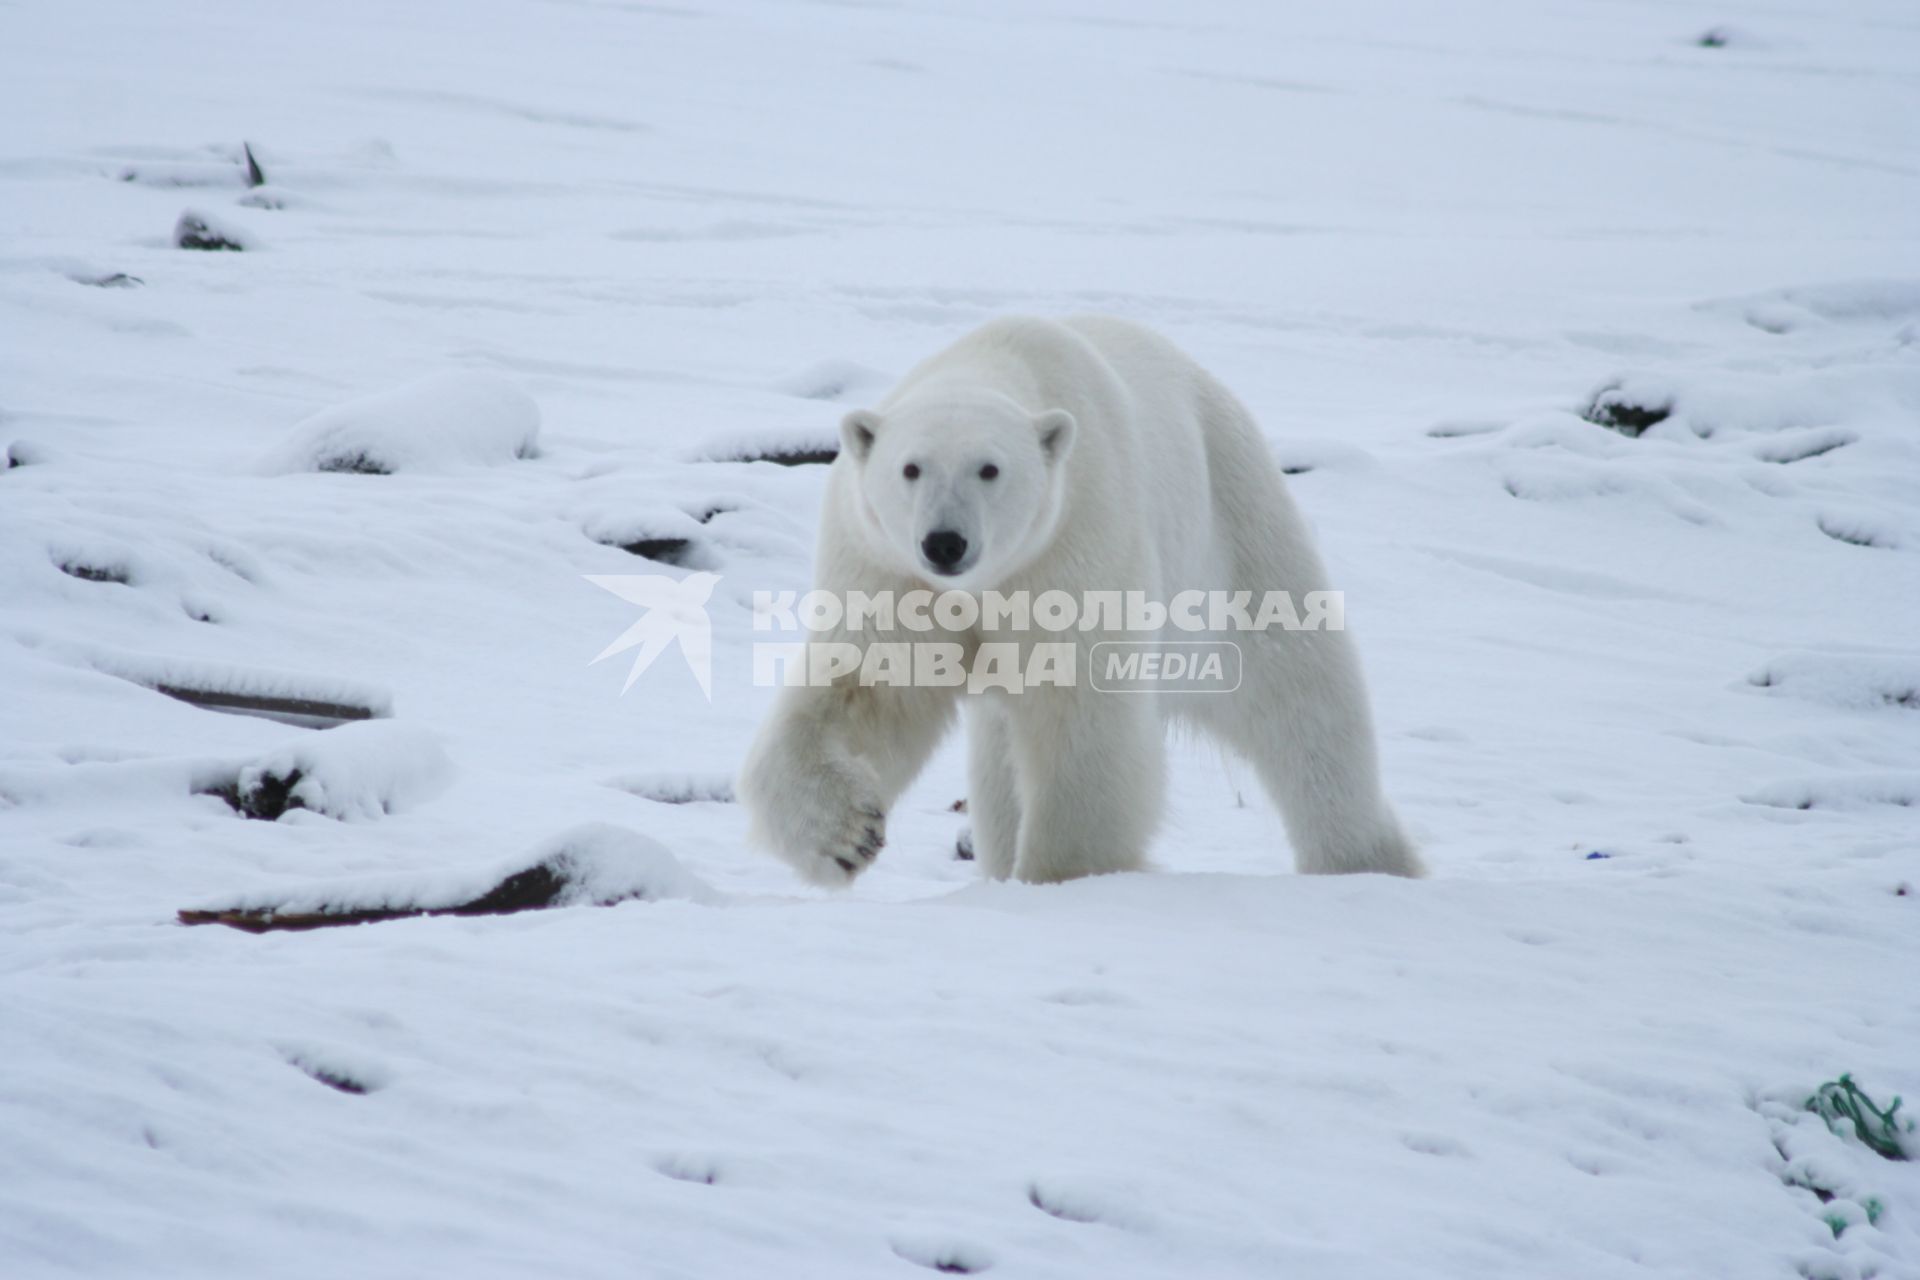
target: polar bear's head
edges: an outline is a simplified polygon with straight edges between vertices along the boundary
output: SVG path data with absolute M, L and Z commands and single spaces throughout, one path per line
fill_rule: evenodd
M 879 413 L 863 409 L 846 415 L 841 427 L 844 454 L 855 470 L 854 481 L 862 500 L 861 520 L 897 568 L 936 585 L 967 589 L 991 587 L 1042 551 L 1055 533 L 1061 508 L 1063 464 L 1073 444 L 1076 421 L 1060 408 L 1034 414 L 1001 394 L 987 392 L 959 397 L 950 395 L 916 398 Z

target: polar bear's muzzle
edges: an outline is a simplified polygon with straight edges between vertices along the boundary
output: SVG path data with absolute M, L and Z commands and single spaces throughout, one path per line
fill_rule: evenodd
M 952 529 L 940 529 L 929 533 L 922 539 L 920 550 L 923 560 L 933 572 L 942 576 L 956 576 L 971 566 L 973 557 L 969 554 L 973 549 L 964 535 Z

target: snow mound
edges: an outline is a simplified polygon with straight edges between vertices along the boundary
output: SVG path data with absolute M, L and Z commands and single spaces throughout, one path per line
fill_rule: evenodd
M 652 901 L 682 900 L 711 906 L 723 900 L 721 895 L 680 863 L 672 852 L 653 838 L 611 824 L 589 823 L 574 828 L 538 847 L 531 856 L 523 855 L 482 870 L 465 869 L 433 874 L 394 875 L 348 882 L 337 881 L 290 892 L 256 892 L 187 915 L 264 913 L 276 917 L 311 916 L 395 917 L 416 914 L 500 914 L 515 907 L 485 909 L 478 905 L 505 886 L 526 879 L 529 873 L 545 872 L 553 890 L 537 907 L 608 905 L 631 900 Z
M 1920 279 L 1884 279 L 1834 282 L 1786 288 L 1704 304 L 1705 308 L 1735 314 L 1751 325 L 1768 333 L 1785 334 L 1830 324 L 1896 324 L 1920 317 Z
M 15 439 L 0 448 L 0 471 L 6 471 L 16 467 L 39 464 L 45 461 L 45 455 L 40 446 L 30 441 Z
M 323 727 L 341 722 L 384 718 L 392 714 L 392 696 L 385 688 L 343 678 L 63 644 L 55 642 L 42 646 L 54 655 L 209 710 L 270 718 L 309 727 Z
M 1716 371 L 1679 377 L 1669 373 L 1634 371 L 1609 379 L 1592 394 L 1581 416 L 1630 438 L 1643 437 L 1678 442 L 1741 433 L 1770 433 L 1831 427 L 1847 421 L 1908 420 L 1920 406 L 1920 371 L 1900 362 L 1878 362 L 1874 365 L 1769 371 L 1756 369 L 1730 373 Z
M 1721 24 L 1704 31 L 1690 42 L 1698 47 L 1712 49 L 1765 50 L 1771 47 L 1769 42 L 1758 37 L 1745 28 Z
M 1869 775 L 1856 775 L 1780 781 L 1751 791 L 1741 797 L 1746 803 L 1773 808 L 1805 810 L 1819 809 L 1854 810 L 1867 806 L 1884 805 L 1903 807 L 1920 807 L 1920 775 L 1889 774 Z
M 740 431 L 711 437 L 697 444 L 687 456 L 690 461 L 719 462 L 741 462 L 766 461 L 788 466 L 831 462 L 838 455 L 839 439 L 836 425 L 828 421 L 797 429 Z
M 1817 526 L 1822 533 L 1837 541 L 1860 547 L 1890 550 L 1900 548 L 1903 540 L 1900 534 L 1890 522 L 1859 512 L 1822 511 L 1817 518 Z
M 1095 1223 L 1135 1230 L 1150 1230 L 1154 1225 L 1151 1215 L 1138 1204 L 1138 1196 L 1129 1189 L 1108 1185 L 1115 1180 L 1103 1175 L 1095 1174 L 1083 1176 L 1054 1176 L 1033 1180 L 1028 1189 L 1028 1202 L 1046 1214 L 1064 1221 L 1090 1224 Z
M 779 391 L 805 399 L 825 401 L 843 401 L 864 397 L 873 397 L 886 390 L 894 380 L 891 375 L 851 361 L 841 360 L 829 360 L 816 363 L 776 381 L 773 385 Z
M 1319 470 L 1364 470 L 1374 465 L 1374 458 L 1368 451 L 1339 441 L 1324 439 L 1290 439 L 1273 443 L 1272 453 L 1285 474 L 1297 475 Z
M 1824 456 L 1859 441 L 1858 433 L 1838 428 L 1814 428 L 1802 430 L 1788 430 L 1762 441 L 1754 450 L 1754 456 L 1763 461 L 1781 465 L 1788 465 Z
M 716 803 L 733 803 L 735 799 L 732 778 L 723 774 L 701 774 L 681 772 L 658 772 L 624 775 L 608 780 L 606 785 L 657 803 L 678 805 L 701 802 Z
M 450 371 L 430 375 L 387 391 L 340 404 L 309 417 L 295 427 L 291 437 L 265 459 L 264 469 L 274 474 L 307 471 L 385 474 L 400 472 L 442 472 L 460 466 L 496 465 L 534 456 L 541 417 L 537 404 L 519 387 L 505 378 L 479 371 Z
M 301 808 L 344 821 L 374 819 L 429 800 L 446 788 L 454 768 L 436 738 L 422 728 L 393 721 L 365 721 L 310 735 L 270 753 L 240 769 L 237 780 L 241 808 L 255 816 L 276 816 L 288 809 Z
M 628 900 L 682 900 L 708 905 L 718 904 L 722 896 L 698 876 L 687 870 L 665 844 L 632 830 L 608 823 L 588 823 L 571 829 L 542 847 L 538 862 L 564 874 L 568 887 L 553 905 L 605 905 Z
M 911 1234 L 897 1235 L 889 1242 L 893 1252 L 902 1259 L 940 1273 L 966 1275 L 986 1271 L 994 1265 L 995 1255 L 984 1247 L 959 1237 L 931 1232 L 916 1232 Z
M 249 251 L 261 247 L 257 237 L 229 221 L 201 211 L 190 209 L 179 215 L 172 232 L 172 243 L 176 248 L 204 251 Z
M 1810 1106 L 1811 1084 L 1773 1089 L 1752 1104 L 1768 1126 L 1770 1139 L 1782 1162 L 1771 1167 L 1808 1219 L 1816 1219 L 1830 1236 L 1819 1248 L 1804 1251 L 1799 1269 L 1802 1275 L 1896 1276 L 1912 1273 L 1888 1267 L 1900 1255 L 1902 1242 L 1884 1229 L 1894 1225 L 1884 1220 L 1888 1196 L 1886 1162 L 1855 1140 L 1836 1133 Z M 1909 1160 L 1917 1152 L 1910 1132 L 1903 1143 Z
M 638 508 L 616 513 L 601 513 L 589 516 L 583 524 L 583 533 L 598 543 L 619 548 L 644 559 L 691 569 L 716 570 L 722 566 L 699 539 L 703 522 L 697 517 L 677 508 L 658 504 L 646 504 Z
M 353 1050 L 307 1042 L 282 1044 L 281 1053 L 288 1064 L 320 1083 L 339 1092 L 361 1095 L 377 1091 L 392 1082 L 395 1073 L 387 1066 Z
M 1847 708 L 1903 707 L 1920 709 L 1920 658 L 1899 654 L 1878 655 L 1798 652 L 1774 658 L 1748 676 L 1748 684 L 1799 698 Z

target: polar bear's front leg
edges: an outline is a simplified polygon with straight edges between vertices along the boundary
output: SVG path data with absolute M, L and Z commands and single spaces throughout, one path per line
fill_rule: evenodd
M 885 812 L 924 763 L 951 718 L 952 699 L 949 691 L 847 683 L 828 686 L 799 686 L 783 689 L 775 710 L 758 735 L 738 778 L 737 793 L 751 815 L 753 838 L 778 854 L 811 883 L 844 888 L 874 861 L 885 841 Z
M 1014 876 L 1024 882 L 1049 883 L 1095 874 L 1141 869 L 1147 844 L 1159 820 L 1164 787 L 1164 727 L 1151 698 L 1070 688 L 1038 688 L 1007 698 L 1015 774 L 1020 784 L 1021 811 Z
M 968 811 L 971 822 L 976 863 L 986 877 L 1004 881 L 1015 874 L 1021 816 L 1021 805 L 1014 764 L 1011 725 L 1007 713 L 995 700 L 977 699 L 968 707 L 969 783 Z

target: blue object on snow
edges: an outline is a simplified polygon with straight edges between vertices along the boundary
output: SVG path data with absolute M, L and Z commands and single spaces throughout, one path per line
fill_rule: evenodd
M 1603 851 L 1596 850 L 1587 854 L 1585 860 L 1603 860 L 1611 858 L 1613 855 Z

